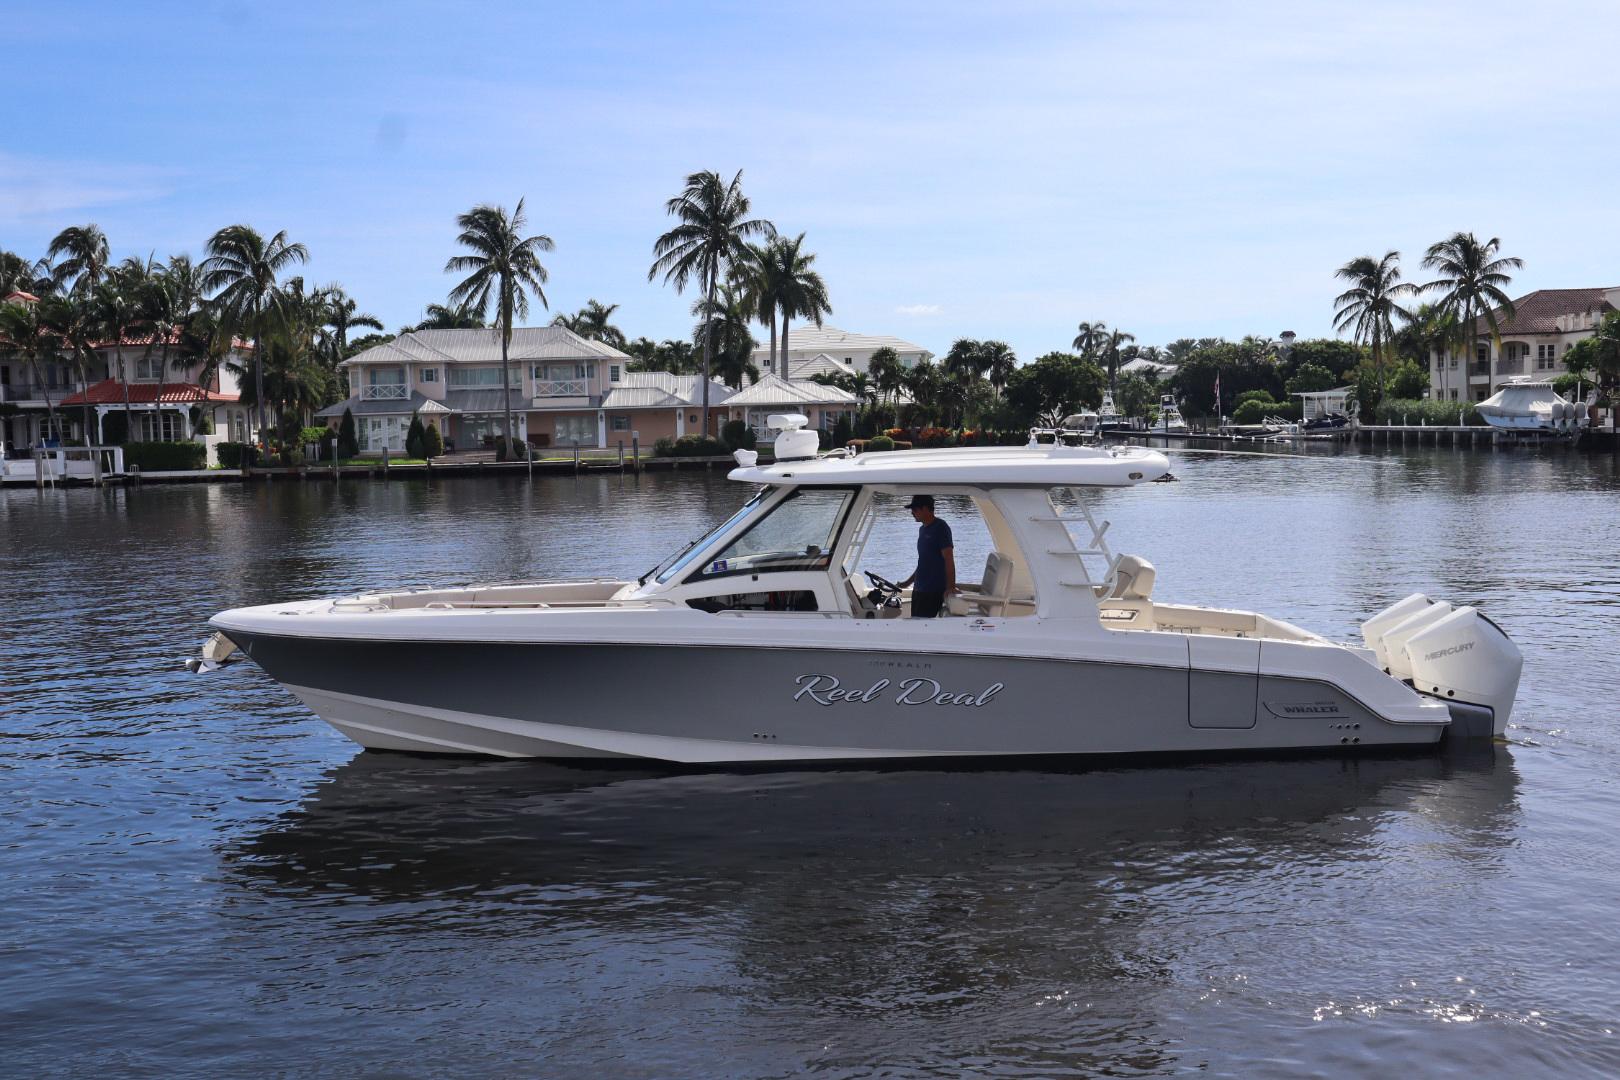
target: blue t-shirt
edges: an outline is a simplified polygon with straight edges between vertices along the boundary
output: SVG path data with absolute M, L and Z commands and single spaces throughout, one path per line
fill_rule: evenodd
M 946 572 L 943 552 L 954 547 L 950 528 L 944 520 L 936 518 L 930 524 L 920 525 L 917 544 L 918 563 L 913 585 L 914 591 L 928 593 L 943 593 L 947 585 Z

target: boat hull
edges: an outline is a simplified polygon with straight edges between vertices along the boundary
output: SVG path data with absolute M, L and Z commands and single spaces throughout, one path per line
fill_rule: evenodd
M 630 758 L 683 763 L 789 762 L 921 758 L 1225 752 L 1434 744 L 1446 724 L 1387 721 L 1327 681 L 1247 675 L 1098 660 L 730 645 L 664 645 L 645 643 L 386 642 L 231 633 L 244 652 L 344 735 L 369 748 L 416 752 L 572 759 Z

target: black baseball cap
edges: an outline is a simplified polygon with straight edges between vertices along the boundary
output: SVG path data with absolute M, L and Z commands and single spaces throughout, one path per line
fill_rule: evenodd
M 915 509 L 924 508 L 932 510 L 935 504 L 933 496 L 925 494 L 917 494 L 912 497 L 910 501 L 906 506 L 906 509 Z

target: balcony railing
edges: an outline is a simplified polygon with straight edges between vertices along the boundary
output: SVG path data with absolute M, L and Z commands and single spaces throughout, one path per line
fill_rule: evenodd
M 380 383 L 365 385 L 362 390 L 362 400 L 403 400 L 409 398 L 407 385 L 403 383 L 395 384 Z
M 15 402 L 43 400 L 48 393 L 51 399 L 55 400 L 74 392 L 78 387 L 33 384 L 27 383 L 13 383 L 9 384 L 0 384 L 0 402 Z
M 576 379 L 564 379 L 560 380 L 536 380 L 534 384 L 534 397 L 567 397 L 586 396 L 588 392 L 588 384 L 586 380 Z
M 1469 375 L 1479 377 L 1487 377 L 1491 374 L 1491 369 L 1488 362 L 1474 362 L 1469 364 Z
M 1498 374 L 1521 374 L 1524 370 L 1524 359 L 1516 357 L 1511 359 L 1502 359 L 1498 361 L 1496 369 Z

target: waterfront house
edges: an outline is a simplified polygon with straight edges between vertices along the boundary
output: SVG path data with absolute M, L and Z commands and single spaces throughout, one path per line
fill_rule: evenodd
M 769 428 L 768 419 L 771 414 L 798 413 L 808 417 L 810 427 L 831 431 L 840 418 L 848 417 L 852 422 L 860 405 L 855 395 L 838 387 L 801 379 L 785 380 L 773 373 L 766 376 L 730 396 L 724 405 L 732 419 L 745 421 L 761 441 L 772 439 L 775 433 Z
M 788 373 L 791 379 L 806 378 L 828 360 L 853 372 L 869 372 L 871 355 L 879 348 L 891 348 L 898 354 L 902 367 L 909 369 L 930 358 L 934 355 L 923 347 L 894 336 L 856 333 L 825 325 L 821 327 L 789 325 L 787 346 Z M 768 371 L 770 366 L 770 349 L 768 343 L 757 346 L 752 352 L 752 361 L 762 371 Z
M 352 396 L 315 414 L 324 421 L 335 422 L 347 408 L 355 417 L 361 454 L 401 453 L 413 413 L 438 427 L 449 449 L 466 450 L 492 446 L 508 404 L 513 414 L 514 434 L 537 447 L 610 447 L 638 436 L 643 443 L 701 430 L 701 383 L 698 377 L 629 372 L 631 357 L 607 344 L 585 338 L 564 326 L 515 327 L 508 349 L 510 385 L 502 387 L 500 331 L 493 329 L 418 330 L 365 350 L 343 362 Z M 719 404 L 730 390 L 711 381 L 710 406 Z M 723 410 L 714 409 L 710 420 L 711 433 L 717 432 Z
M 241 405 L 237 380 L 226 364 L 247 365 L 252 346 L 238 341 L 219 365 L 198 360 L 181 367 L 174 366 L 178 335 L 170 340 L 167 368 L 162 345 L 149 336 L 95 344 L 81 376 L 65 351 L 55 360 L 34 365 L 11 358 L 0 358 L 0 402 L 12 405 L 0 419 L 0 441 L 16 449 L 64 439 L 96 443 L 103 441 L 104 421 L 109 414 L 124 412 L 127 399 L 132 425 L 129 441 L 193 441 L 212 431 L 218 440 L 248 441 L 251 429 L 249 410 Z M 119 380 L 121 351 L 126 379 Z M 50 427 L 53 410 L 57 427 Z
M 1463 357 L 1466 347 L 1455 353 L 1430 351 L 1430 398 L 1482 402 L 1514 377 L 1526 376 L 1551 379 L 1567 372 L 1564 356 L 1575 343 L 1592 335 L 1607 314 L 1620 309 L 1620 287 L 1596 288 L 1538 290 L 1515 300 L 1512 319 L 1497 311 L 1499 340 L 1493 340 L 1488 322 L 1482 315 L 1475 321 L 1478 337 L 1473 358 Z
M 631 445 L 637 441 L 645 447 L 662 438 L 674 439 L 689 433 L 701 433 L 702 379 L 700 375 L 676 375 L 665 372 L 625 372 L 618 385 L 610 389 L 601 402 L 595 446 Z M 727 414 L 723 404 L 736 393 L 721 382 L 710 379 L 711 431 L 717 431 Z

